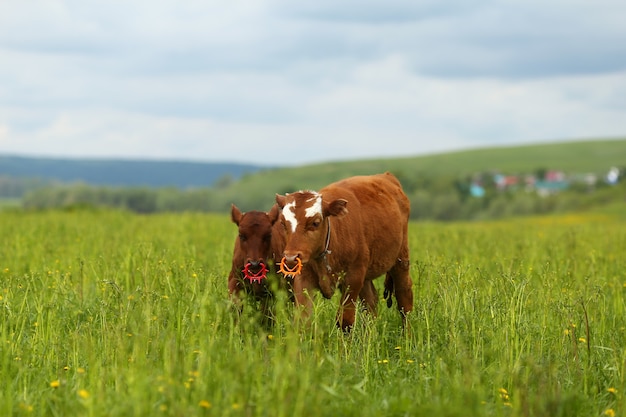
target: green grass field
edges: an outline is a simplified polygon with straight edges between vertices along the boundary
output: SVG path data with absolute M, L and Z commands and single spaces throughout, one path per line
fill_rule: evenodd
M 415 223 L 410 225 L 412 265 L 416 305 L 404 332 L 398 312 L 380 303 L 378 318 L 359 315 L 353 333 L 344 336 L 334 325 L 337 301 L 318 298 L 309 328 L 293 328 L 293 308 L 279 295 L 274 328 L 262 328 L 251 304 L 236 322 L 228 302 L 226 281 L 236 229 L 225 216 L 194 214 L 141 216 L 120 212 L 94 210 L 70 212 L 0 212 L 0 416 L 608 416 L 626 416 L 626 219 L 607 213 L 462 224 Z

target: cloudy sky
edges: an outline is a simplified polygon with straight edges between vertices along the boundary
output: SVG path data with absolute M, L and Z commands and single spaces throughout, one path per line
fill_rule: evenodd
M 184 0 L 0 0 L 0 153 L 45 156 L 138 158 L 241 162 L 274 165 L 389 156 L 408 156 L 469 148 L 577 139 L 626 137 L 626 3 L 622 0 L 384 0 L 248 1 Z

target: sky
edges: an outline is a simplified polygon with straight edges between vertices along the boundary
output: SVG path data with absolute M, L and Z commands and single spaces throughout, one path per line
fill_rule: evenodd
M 0 154 L 52 157 L 152 159 L 250 163 L 264 165 L 294 165 L 341 160 L 412 156 L 476 148 L 586 139 L 626 137 L 626 3 L 622 0 L 384 0 L 327 0 L 305 1 L 271 0 L 181 0 L 0 0 Z

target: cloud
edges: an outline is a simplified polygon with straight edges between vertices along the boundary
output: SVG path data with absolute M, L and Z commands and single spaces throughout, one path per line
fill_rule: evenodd
M 83 2 L 76 0 L 41 1 L 34 8 L 32 2 L 1 2 L 0 11 L 0 151 L 56 154 L 240 160 L 285 161 L 292 163 L 373 156 L 397 156 L 483 145 L 542 140 L 623 135 L 626 130 L 624 117 L 626 89 L 626 5 L 608 0 L 591 3 L 577 0 L 448 2 L 391 0 L 387 2 L 361 1 L 303 3 L 274 0 L 255 2 L 155 1 L 148 4 L 136 1 Z
M 479 146 L 522 143 L 542 139 L 563 139 L 602 136 L 617 136 L 626 130 L 626 122 L 615 122 L 624 118 L 624 102 L 615 104 L 615 99 L 626 95 L 626 78 L 622 74 L 590 77 L 579 76 L 554 80 L 521 81 L 478 79 L 470 81 L 416 77 L 400 56 L 391 58 L 360 67 L 348 78 L 352 81 L 324 89 L 304 89 L 298 93 L 286 88 L 284 94 L 293 94 L 300 103 L 295 116 L 273 124 L 262 118 L 256 121 L 250 116 L 243 120 L 202 115 L 191 116 L 186 112 L 176 115 L 125 109 L 116 111 L 90 108 L 59 111 L 52 120 L 43 121 L 49 114 L 42 111 L 42 123 L 35 129 L 9 132 L 10 142 L 3 145 L 7 150 L 12 143 L 17 151 L 22 141 L 38 143 L 37 151 L 44 154 L 80 156 L 89 155 L 211 160 L 231 160 L 269 165 L 303 163 L 317 161 L 389 156 L 396 157 Z M 268 91 L 260 89 L 249 93 L 259 101 Z M 12 119 L 20 119 L 8 109 L 0 109 Z
M 294 3 L 286 8 L 299 19 L 316 21 L 309 27 L 326 30 L 320 35 L 317 31 L 305 32 L 304 39 L 321 38 L 325 44 L 334 43 L 335 47 L 325 48 L 329 55 L 343 54 L 347 48 L 359 56 L 379 58 L 387 54 L 401 54 L 411 61 L 413 70 L 419 74 L 440 78 L 491 77 L 524 79 L 564 75 L 615 72 L 626 70 L 626 30 L 622 23 L 626 18 L 625 8 L 610 0 L 591 3 L 579 1 L 523 2 L 455 2 L 451 3 L 394 1 L 389 4 L 376 2 L 316 2 L 313 6 Z M 333 34 L 334 42 L 326 42 L 327 33 Z
M 407 0 L 391 0 L 384 2 L 372 0 L 347 0 L 340 2 L 324 0 L 313 2 L 292 2 L 284 0 L 279 0 L 271 3 L 275 11 L 282 15 L 295 18 L 346 23 L 356 23 L 377 25 L 381 24 L 409 22 L 414 22 L 442 16 L 463 14 L 470 10 L 483 7 L 488 1 L 477 2 L 449 1 L 444 3 L 434 0 L 425 0 L 418 2 Z

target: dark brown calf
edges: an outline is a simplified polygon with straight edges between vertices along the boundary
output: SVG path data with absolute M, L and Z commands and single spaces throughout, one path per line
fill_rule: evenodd
M 343 329 L 348 331 L 354 324 L 357 299 L 361 298 L 369 311 L 376 315 L 378 296 L 372 280 L 386 273 L 385 292 L 389 304 L 391 295 L 395 295 L 403 320 L 413 307 L 412 283 L 409 274 L 408 224 L 410 204 L 396 177 L 389 173 L 376 175 L 352 177 L 329 185 L 318 191 L 301 191 L 284 195 L 276 195 L 276 201 L 281 210 L 280 218 L 285 230 L 286 244 L 281 265 L 284 271 L 292 271 L 294 292 L 296 304 L 304 305 L 306 314 L 310 314 L 312 308 L 311 291 L 318 288 L 326 298 L 331 298 L 337 285 L 342 290 L 341 303 L 336 323 Z
M 284 234 L 282 226 L 277 221 L 279 214 L 278 208 L 275 204 L 269 212 L 255 211 L 250 211 L 243 213 L 233 204 L 231 208 L 231 219 L 238 227 L 238 233 L 235 243 L 231 269 L 228 279 L 228 288 L 230 296 L 241 310 L 242 302 L 241 292 L 243 291 L 252 295 L 261 302 L 262 312 L 267 315 L 269 306 L 268 302 L 272 295 L 267 275 L 273 264 L 279 262 L 284 248 Z

